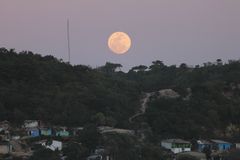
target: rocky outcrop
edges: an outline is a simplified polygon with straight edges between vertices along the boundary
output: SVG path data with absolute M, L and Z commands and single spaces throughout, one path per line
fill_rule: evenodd
M 172 99 L 180 97 L 180 95 L 178 93 L 171 89 L 165 89 L 161 90 L 157 92 L 158 96 L 158 98 L 174 98 Z

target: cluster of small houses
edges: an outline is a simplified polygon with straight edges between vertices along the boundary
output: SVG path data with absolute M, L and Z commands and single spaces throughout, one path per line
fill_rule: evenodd
M 26 120 L 21 127 L 11 127 L 10 123 L 8 121 L 4 121 L 0 122 L 0 154 L 6 154 L 14 152 L 14 143 L 16 146 L 16 142 L 18 142 L 21 138 L 21 140 L 38 137 L 43 136 L 69 137 L 70 136 L 70 132 L 66 127 L 48 127 L 39 121 L 35 120 Z M 52 140 L 51 144 L 49 144 L 47 140 L 43 140 L 36 143 L 40 144 L 54 151 L 57 150 L 62 150 L 62 141 Z M 80 130 L 84 129 L 82 127 L 76 128 L 71 132 L 73 134 L 77 134 L 79 130 Z
M 40 139 L 46 137 L 46 139 L 34 142 L 35 145 L 41 145 L 53 151 L 57 150 L 61 151 L 63 147 L 64 143 L 57 138 L 58 137 L 62 137 L 60 138 L 67 141 L 71 139 L 71 137 L 78 136 L 84 128 L 82 127 L 70 128 L 57 126 L 53 126 L 49 127 L 42 122 L 37 120 L 25 120 L 22 126 L 20 127 L 12 127 L 8 121 L 4 121 L 0 122 L 0 155 L 8 154 L 17 155 L 22 157 L 26 156 L 27 157 L 32 155 L 33 151 L 31 150 L 26 151 L 26 150 L 22 151 L 19 147 L 18 143 L 22 142 L 25 140 L 34 138 L 41 137 Z M 124 134 L 128 134 L 133 135 L 134 133 L 132 130 L 120 129 L 115 128 L 106 126 L 100 126 L 102 127 L 98 127 L 99 132 L 103 134 L 105 133 L 112 132 Z M 103 152 L 103 148 L 97 148 L 92 155 L 88 157 L 89 160 L 96 159 L 102 159 L 101 155 L 98 153 Z M 52 137 L 50 142 L 47 137 Z
M 39 137 L 46 136 L 67 138 L 78 135 L 84 127 L 72 128 L 71 129 L 64 127 L 46 127 L 42 122 L 35 120 L 26 120 L 20 128 L 15 127 L 11 127 L 9 122 L 7 121 L 0 122 L 0 154 L 7 154 L 12 153 L 17 151 L 14 148 L 15 142 L 26 139 Z M 222 140 L 210 139 L 212 140 L 197 140 L 195 144 L 185 140 L 179 139 L 166 139 L 161 141 L 161 146 L 176 155 L 182 153 L 190 153 L 192 150 L 194 144 L 195 148 L 195 152 L 201 153 L 207 148 L 214 152 L 222 152 L 230 150 L 231 148 L 235 148 L 240 149 L 240 143 L 233 144 Z M 41 145 L 45 147 L 54 151 L 57 150 L 62 150 L 63 146 L 62 142 L 58 140 L 51 140 L 51 143 L 47 140 L 36 141 L 36 144 Z M 103 126 L 98 128 L 98 129 L 102 134 L 106 133 L 111 132 L 122 134 L 135 135 L 133 130 L 120 129 L 104 126 Z M 90 156 L 89 155 L 88 160 L 102 159 L 101 154 L 94 154 Z M 103 152 L 105 149 L 99 148 L 94 152 Z
M 232 143 L 221 140 L 212 139 L 208 141 L 206 140 L 197 140 L 197 151 L 199 152 L 203 152 L 205 148 L 207 148 L 211 150 L 218 151 L 227 151 L 234 147 L 238 148 L 238 149 L 240 148 L 240 144 L 236 143 L 237 144 L 232 144 Z M 161 142 L 161 145 L 162 147 L 170 150 L 175 154 L 183 152 L 190 152 L 192 149 L 192 144 L 191 142 L 180 139 L 166 139 Z
M 240 143 L 232 143 L 221 140 L 216 139 L 206 140 L 196 140 L 196 141 L 192 143 L 188 141 L 181 139 L 166 139 L 161 141 L 161 147 L 162 147 L 170 151 L 175 155 L 182 155 L 180 154 L 190 155 L 202 160 L 206 160 L 206 152 L 210 153 L 211 160 L 212 159 L 218 159 L 216 160 L 222 159 L 221 156 L 225 154 L 222 154 L 228 152 L 231 150 L 240 149 Z

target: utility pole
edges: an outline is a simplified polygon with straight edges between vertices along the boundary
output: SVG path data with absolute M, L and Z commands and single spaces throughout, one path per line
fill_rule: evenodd
M 67 19 L 67 36 L 68 50 L 68 61 L 69 65 L 71 61 L 71 55 L 70 42 L 70 28 L 69 19 Z

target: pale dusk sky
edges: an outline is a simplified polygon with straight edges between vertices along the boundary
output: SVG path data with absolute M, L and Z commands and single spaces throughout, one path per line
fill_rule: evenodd
M 104 65 L 106 61 L 117 63 L 121 63 L 126 69 L 141 64 L 150 65 L 152 61 L 158 59 L 169 65 L 174 64 L 179 64 L 184 62 L 190 65 L 201 64 L 208 61 L 214 61 L 219 58 L 224 60 L 240 58 L 240 0 L 0 0 L 0 47 L 14 48 L 18 51 L 25 50 L 29 50 L 44 55 L 50 54 L 67 62 L 67 50 L 66 27 L 68 17 L 70 21 L 71 55 L 71 63 L 89 65 L 93 67 Z M 107 40 L 111 33 L 117 31 L 122 31 L 128 33 L 132 39 L 132 47 L 127 54 L 121 55 L 115 55 L 108 49 Z

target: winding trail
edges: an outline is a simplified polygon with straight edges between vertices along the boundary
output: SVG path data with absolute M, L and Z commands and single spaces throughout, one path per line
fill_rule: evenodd
M 135 118 L 144 114 L 145 114 L 146 110 L 148 106 L 147 104 L 149 100 L 149 99 L 154 93 L 155 92 L 151 92 L 149 93 L 145 93 L 143 98 L 139 101 L 141 101 L 141 106 L 139 111 L 135 114 L 129 118 L 129 122 L 132 123 Z

